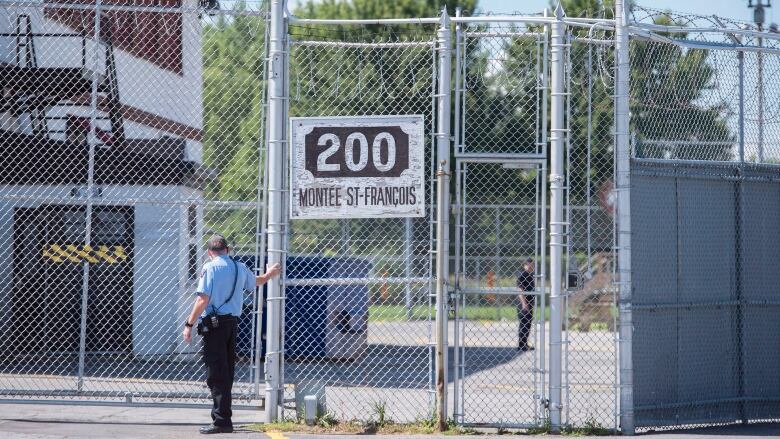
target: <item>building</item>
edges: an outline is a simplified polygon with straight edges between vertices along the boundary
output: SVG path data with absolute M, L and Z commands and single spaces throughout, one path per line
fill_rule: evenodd
M 92 1 L 48 0 L 45 5 L 32 2 L 0 8 L 0 230 L 13 231 L 3 244 L 14 251 L 0 252 L 0 309 L 5 310 L 0 323 L 0 348 L 21 353 L 79 353 L 85 266 L 89 265 L 85 351 L 89 353 L 125 353 L 141 356 L 179 353 L 188 348 L 180 343 L 181 322 L 190 307 L 200 253 L 198 244 L 202 228 L 204 185 L 214 174 L 203 166 L 203 137 L 201 31 L 196 0 L 120 0 L 102 0 L 99 27 Z M 87 197 L 91 198 L 91 237 L 87 246 Z M 26 329 L 12 336 L 10 327 Z M 93 182 L 91 193 L 87 187 L 90 175 Z

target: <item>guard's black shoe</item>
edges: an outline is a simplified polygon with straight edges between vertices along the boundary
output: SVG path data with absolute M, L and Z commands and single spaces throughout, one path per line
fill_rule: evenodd
M 200 434 L 210 434 L 229 433 L 233 433 L 233 426 L 222 426 L 211 425 L 205 426 L 200 428 Z
M 524 352 L 529 351 L 533 351 L 535 348 L 533 346 L 529 345 L 525 344 L 527 345 L 522 346 L 521 349 Z

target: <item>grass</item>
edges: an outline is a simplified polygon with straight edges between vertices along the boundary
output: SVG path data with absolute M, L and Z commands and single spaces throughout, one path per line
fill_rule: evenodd
M 409 424 L 394 423 L 391 419 L 382 419 L 379 423 L 377 419 L 373 419 L 366 422 L 357 420 L 346 422 L 318 422 L 313 426 L 308 426 L 303 423 L 288 420 L 265 424 L 254 424 L 247 426 L 250 430 L 264 432 L 321 434 L 344 434 L 411 435 L 481 435 L 486 433 L 470 428 L 458 427 L 451 419 L 447 423 L 447 430 L 443 432 L 437 432 L 435 419 L 425 419 Z M 603 427 L 594 420 L 589 418 L 581 427 L 565 427 L 561 430 L 560 435 L 570 437 L 615 435 L 613 431 Z M 496 435 L 550 435 L 552 430 L 548 420 L 543 426 L 516 431 L 500 428 L 496 431 Z
M 611 430 L 602 426 L 593 417 L 589 417 L 582 426 L 566 426 L 561 429 L 560 434 L 562 436 L 578 437 L 587 436 L 608 436 L 618 434 Z M 525 432 L 526 435 L 548 435 L 552 433 L 552 429 L 549 419 L 546 419 L 540 427 L 529 428 Z
M 382 419 L 383 423 L 372 420 L 365 422 L 357 420 L 328 424 L 319 421 L 313 426 L 308 426 L 303 423 L 288 420 L 265 424 L 251 424 L 247 428 L 254 431 L 265 432 L 322 434 L 359 434 L 398 435 L 412 435 L 441 434 L 446 436 L 453 435 L 477 435 L 482 434 L 473 429 L 458 427 L 452 421 L 448 422 L 446 431 L 438 432 L 435 427 L 435 423 L 428 420 L 407 424 L 399 424 L 387 419 Z
M 426 306 L 421 305 L 413 306 L 410 311 L 410 316 L 407 318 L 407 312 L 404 305 L 371 305 L 369 308 L 369 322 L 398 322 L 412 320 L 427 320 L 428 318 L 435 319 L 435 310 Z M 504 306 L 474 306 L 466 307 L 465 312 L 465 316 L 468 320 L 485 321 L 499 321 L 504 320 L 517 321 L 517 315 L 516 306 L 502 305 Z M 545 309 L 545 320 L 549 320 L 549 309 Z

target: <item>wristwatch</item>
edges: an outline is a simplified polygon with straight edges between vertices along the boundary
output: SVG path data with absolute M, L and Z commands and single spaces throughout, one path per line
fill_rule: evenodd
M 193 324 L 190 324 L 188 320 L 185 320 L 185 327 L 190 328 L 194 327 L 193 326 Z

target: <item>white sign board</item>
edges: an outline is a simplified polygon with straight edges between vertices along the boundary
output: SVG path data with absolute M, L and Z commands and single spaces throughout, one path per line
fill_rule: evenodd
M 425 209 L 424 170 L 424 121 L 421 115 L 406 116 L 378 116 L 291 118 L 291 143 L 292 147 L 291 174 L 291 219 L 422 217 Z

